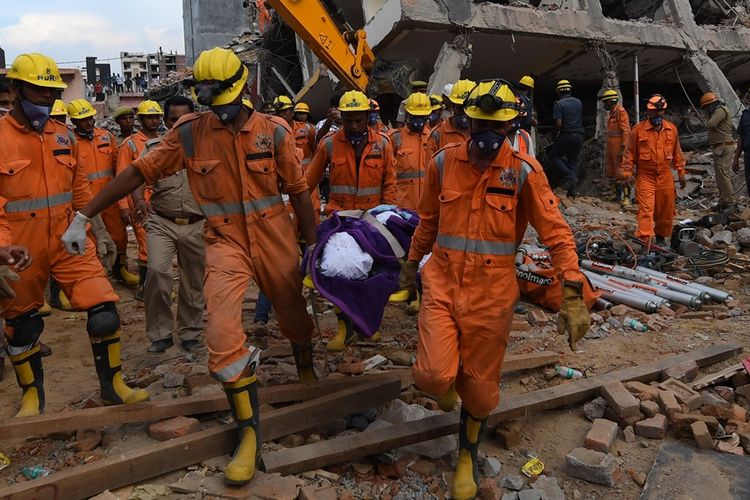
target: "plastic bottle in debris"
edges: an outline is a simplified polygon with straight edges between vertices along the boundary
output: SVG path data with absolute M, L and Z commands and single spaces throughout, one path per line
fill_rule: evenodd
M 51 474 L 53 470 L 40 466 L 24 466 L 21 470 L 23 476 L 30 480 L 45 477 Z
M 583 373 L 573 368 L 563 366 L 555 365 L 554 368 L 556 374 L 563 378 L 570 379 L 581 378 L 583 377 Z
M 644 332 L 648 331 L 648 327 L 637 320 L 629 317 L 624 318 L 624 325 L 628 328 L 635 330 L 635 331 Z

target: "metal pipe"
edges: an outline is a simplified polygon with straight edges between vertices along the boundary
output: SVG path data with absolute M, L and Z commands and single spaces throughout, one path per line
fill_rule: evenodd
M 700 290 L 704 296 L 700 298 L 705 301 L 709 298 L 717 302 L 723 303 L 729 301 L 734 300 L 734 297 L 729 293 L 718 289 L 682 279 L 671 275 L 643 267 L 638 267 L 638 269 L 649 274 L 660 278 L 669 283 L 675 283 L 694 288 Z
M 617 265 L 612 265 L 600 262 L 585 259 L 581 261 L 581 266 L 586 269 L 602 274 L 607 274 L 617 276 L 631 280 L 646 283 L 650 282 L 650 276 L 643 272 Z
M 595 274 L 590 271 L 584 271 L 584 273 L 593 282 L 601 283 L 614 288 L 631 294 L 640 297 L 645 300 L 653 301 L 658 306 L 664 305 L 669 306 L 668 300 L 642 289 L 635 288 L 627 284 L 616 281 L 615 277 L 599 275 Z
M 634 57 L 634 99 L 635 119 L 635 123 L 640 123 L 640 113 L 639 90 L 639 70 L 638 57 L 636 54 Z
M 616 283 L 624 282 L 625 285 L 634 288 L 640 289 L 657 296 L 665 299 L 672 303 L 682 304 L 695 309 L 699 309 L 703 304 L 699 297 L 691 294 L 680 292 L 659 286 L 654 283 L 648 284 L 612 277 L 612 281 Z
M 613 306 L 612 302 L 610 302 L 600 297 L 601 298 L 598 298 L 594 304 L 594 308 L 595 307 L 600 310 L 610 310 Z
M 590 277 L 593 286 L 602 292 L 602 297 L 611 302 L 619 304 L 624 304 L 637 309 L 648 312 L 656 312 L 662 304 L 668 302 L 662 299 L 653 295 L 647 296 L 638 292 L 637 290 L 628 289 L 595 277 Z

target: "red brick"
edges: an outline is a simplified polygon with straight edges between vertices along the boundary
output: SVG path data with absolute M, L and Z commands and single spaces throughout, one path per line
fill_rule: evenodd
M 691 430 L 694 438 L 699 448 L 706 449 L 714 449 L 714 442 L 711 434 L 706 426 L 705 422 L 699 421 L 695 421 L 691 426 Z
M 527 321 L 532 325 L 543 325 L 547 323 L 549 319 L 545 312 L 539 309 L 529 309 L 527 312 Z
M 701 409 L 701 411 L 704 415 L 716 417 L 718 419 L 723 420 L 727 420 L 733 418 L 733 411 L 730 405 L 725 406 L 706 404 Z
M 747 422 L 747 410 L 741 406 L 734 404 L 732 407 L 732 415 L 729 419 L 736 420 L 742 422 Z
M 169 419 L 150 424 L 148 430 L 149 434 L 152 438 L 160 441 L 164 441 L 184 436 L 191 433 L 199 431 L 202 427 L 198 419 L 181 416 Z
M 735 390 L 735 393 L 740 396 L 744 397 L 746 399 L 750 400 L 750 384 L 746 384 L 739 387 Z
M 743 447 L 730 445 L 730 444 L 723 441 L 719 441 L 716 445 L 715 449 L 721 452 L 733 454 L 740 456 L 744 456 L 744 452 Z
M 638 400 L 629 392 L 621 382 L 613 382 L 602 387 L 602 395 L 607 401 L 610 408 L 620 417 L 626 417 L 637 416 L 640 412 Z
M 623 437 L 626 443 L 631 443 L 636 441 L 634 430 L 632 426 L 628 426 L 623 429 Z
M 715 386 L 713 389 L 721 398 L 730 403 L 734 401 L 734 391 L 731 387 L 723 386 Z
M 379 463 L 377 468 L 378 474 L 394 479 L 398 479 L 404 476 L 406 472 L 407 466 L 407 460 L 399 460 L 392 464 Z
M 658 401 L 659 405 L 664 413 L 672 419 L 674 418 L 674 414 L 681 413 L 681 408 L 674 394 L 670 391 L 659 391 L 659 397 Z
M 739 433 L 740 442 L 746 453 L 750 454 L 750 430 L 744 431 L 740 430 Z
M 685 413 L 677 413 L 672 416 L 672 421 L 674 428 L 681 434 L 691 436 L 691 430 L 690 426 L 697 421 L 701 421 L 705 423 L 709 429 L 711 433 L 715 433 L 718 430 L 719 424 L 718 420 L 714 417 L 707 416 L 697 413 L 683 414 Z
M 585 447 L 597 451 L 604 453 L 608 452 L 617 435 L 619 429 L 616 423 L 605 419 L 595 419 L 592 426 L 585 439 Z
M 659 388 L 673 392 L 678 402 L 685 404 L 691 411 L 700 408 L 703 403 L 701 395 L 686 384 L 675 379 L 669 379 L 659 383 Z
M 499 424 L 495 430 L 495 436 L 504 448 L 509 449 L 519 445 L 521 440 L 521 424 L 517 421 L 506 421 Z
M 678 365 L 665 369 L 662 373 L 662 379 L 666 380 L 667 379 L 673 378 L 680 381 L 687 382 L 694 380 L 699 372 L 699 368 L 697 364 L 694 360 L 688 360 Z
M 352 363 L 342 362 L 337 365 L 337 371 L 341 373 L 354 375 L 363 374 L 365 366 L 363 362 L 356 362 Z
M 529 331 L 530 329 L 530 325 L 527 321 L 519 320 L 514 320 L 512 323 L 511 327 L 511 331 Z
M 76 431 L 76 440 L 75 447 L 77 451 L 91 451 L 98 447 L 102 441 L 102 434 L 100 431 L 93 429 L 86 429 Z
M 658 398 L 659 388 L 645 384 L 641 382 L 635 381 L 625 383 L 625 387 L 639 399 L 643 401 L 647 400 L 656 401 Z
M 665 416 L 657 413 L 654 417 L 640 421 L 635 424 L 635 430 L 636 434 L 653 439 L 663 439 L 666 434 L 668 424 Z
M 642 401 L 640 405 L 640 409 L 648 418 L 652 417 L 660 412 L 660 407 L 656 402 L 652 401 Z

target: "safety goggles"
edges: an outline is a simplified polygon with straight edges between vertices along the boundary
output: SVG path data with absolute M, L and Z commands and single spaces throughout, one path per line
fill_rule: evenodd
M 465 99 L 463 106 L 465 110 L 468 106 L 474 106 L 487 113 L 490 113 L 504 109 L 520 110 L 518 103 L 514 101 L 511 102 L 505 101 L 496 95 L 502 86 L 506 85 L 515 93 L 514 86 L 509 82 L 503 79 L 498 79 L 494 80 L 485 80 L 478 82 L 477 87 L 483 83 L 494 82 L 488 93 L 472 98 Z
M 193 87 L 196 95 L 196 99 L 199 104 L 206 106 L 210 106 L 215 98 L 225 91 L 232 87 L 238 81 L 242 78 L 245 69 L 244 64 L 240 64 L 236 73 L 228 79 L 219 81 L 215 80 L 198 81 L 193 79 L 186 80 L 183 84 L 187 87 Z

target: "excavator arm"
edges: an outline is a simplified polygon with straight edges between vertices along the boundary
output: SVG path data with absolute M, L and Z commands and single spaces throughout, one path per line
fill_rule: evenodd
M 366 40 L 365 30 L 353 30 L 346 22 L 343 11 L 334 4 L 332 0 L 266 0 L 267 4 L 274 8 L 284 20 L 311 49 L 319 59 L 340 79 L 353 89 L 365 92 L 369 82 L 369 76 L 375 62 L 375 57 Z M 343 29 L 338 28 L 341 24 Z

